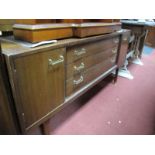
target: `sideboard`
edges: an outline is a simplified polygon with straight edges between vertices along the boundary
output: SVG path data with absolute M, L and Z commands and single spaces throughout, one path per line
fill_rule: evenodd
M 39 127 L 42 129 L 43 134 L 47 134 L 44 131 L 43 124 L 54 115 L 54 114 L 79 97 L 107 76 L 113 72 L 115 72 L 114 81 L 116 82 L 118 74 L 118 69 L 124 64 L 130 35 L 130 30 L 122 30 L 113 33 L 79 39 L 80 38 L 73 38 L 60 40 L 56 43 L 33 48 L 29 48 L 21 45 L 11 37 L 2 37 L 0 38 L 2 49 L 2 55 L 5 61 L 8 75 L 8 81 L 13 99 L 12 105 L 14 105 L 17 116 L 13 117 L 18 121 L 19 127 L 19 132 L 16 134 L 27 134 L 31 129 Z

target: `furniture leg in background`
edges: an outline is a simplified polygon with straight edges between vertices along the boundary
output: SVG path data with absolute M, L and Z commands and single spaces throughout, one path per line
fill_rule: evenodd
M 127 58 L 123 67 L 119 69 L 118 75 L 122 77 L 126 78 L 130 80 L 134 79 L 133 75 L 131 74 L 127 67 L 128 63 L 128 62 Z
M 119 70 L 118 75 L 120 76 L 128 79 L 131 80 L 134 78 L 132 74 L 130 72 L 127 67 L 129 63 L 128 62 L 129 60 L 128 59 L 133 56 L 134 51 L 133 50 L 129 51 L 129 44 L 133 43 L 134 48 L 135 46 L 135 45 L 133 41 L 135 40 L 135 35 L 131 35 L 129 41 L 127 46 L 126 44 L 126 49 L 127 47 L 126 52 L 127 52 L 125 61 L 123 66 L 121 66 L 121 68 Z
M 118 58 L 118 74 L 117 72 L 118 76 L 119 76 L 130 79 L 133 79 L 133 77 L 130 72 L 127 68 L 128 62 L 128 58 L 132 56 L 133 55 L 133 51 L 128 52 L 129 50 L 129 43 L 133 42 L 134 38 L 135 39 L 134 35 L 131 36 L 131 34 L 129 30 L 128 32 L 124 33 L 121 38 L 120 48 L 120 52 L 119 54 L 120 56 Z
M 144 46 L 144 42 L 147 32 L 148 31 L 142 31 L 144 32 L 140 35 L 136 35 L 137 42 L 136 43 L 136 47 L 133 57 L 133 61 L 131 62 L 138 65 L 142 65 L 140 66 L 144 65 L 142 61 L 141 60 L 142 52 L 143 48 L 142 43 Z M 139 49 L 141 46 L 141 50 Z

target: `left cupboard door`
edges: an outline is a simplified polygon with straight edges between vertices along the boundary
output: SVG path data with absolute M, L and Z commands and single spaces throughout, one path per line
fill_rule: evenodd
M 17 99 L 18 103 L 16 105 L 20 104 L 21 110 L 21 115 L 22 115 L 24 119 L 24 125 L 27 130 L 38 123 L 39 121 L 43 119 L 60 105 L 64 102 L 65 94 L 64 89 L 65 91 L 65 82 L 64 84 L 65 78 L 65 64 L 65 48 L 59 48 L 61 49 L 56 49 L 49 51 L 42 52 L 38 52 L 33 54 L 14 58 L 15 76 L 15 81 L 17 88 L 17 95 L 15 95 L 19 98 Z

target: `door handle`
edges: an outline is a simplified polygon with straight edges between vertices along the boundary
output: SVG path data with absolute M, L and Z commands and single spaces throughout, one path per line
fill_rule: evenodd
M 52 58 L 48 59 L 48 63 L 50 66 L 54 66 L 64 62 L 64 57 L 61 55 L 60 55 L 58 60 L 54 60 L 50 59 Z

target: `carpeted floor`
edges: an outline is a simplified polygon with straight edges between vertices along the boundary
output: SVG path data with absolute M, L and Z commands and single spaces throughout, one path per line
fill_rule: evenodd
M 51 134 L 60 134 L 58 135 L 67 134 L 79 134 L 96 134 L 94 135 L 103 134 L 155 134 L 155 51 L 150 55 L 144 55 L 142 59 L 144 66 L 140 66 L 132 64 L 129 67 L 131 72 L 134 76 L 134 80 L 129 80 L 119 77 L 118 81 L 115 85 L 111 83 L 107 83 L 103 82 L 96 86 L 92 89 L 85 95 L 81 98 L 68 106 L 63 110 L 57 114 L 52 118 L 48 124 L 48 128 L 50 128 Z

